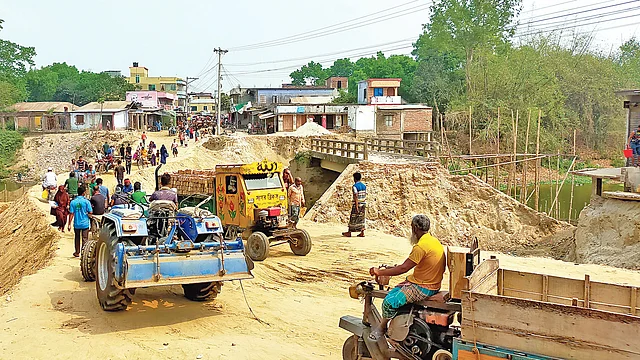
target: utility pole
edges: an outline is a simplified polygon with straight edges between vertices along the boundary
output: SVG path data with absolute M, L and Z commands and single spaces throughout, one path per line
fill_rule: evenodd
M 188 113 L 190 110 L 190 99 L 188 89 L 189 84 L 200 78 L 196 77 L 188 77 L 186 78 L 185 93 L 186 91 L 185 113 Z
M 218 83 L 217 106 L 217 115 L 216 134 L 220 136 L 221 130 L 221 101 L 222 83 L 221 85 L 222 78 L 221 74 L 222 62 L 221 60 L 222 56 L 228 52 L 228 50 L 224 50 L 219 47 L 219 48 L 213 50 L 218 54 L 219 61 L 218 59 Z

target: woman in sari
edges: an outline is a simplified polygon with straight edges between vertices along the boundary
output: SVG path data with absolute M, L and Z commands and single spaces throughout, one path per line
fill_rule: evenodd
M 64 185 L 60 185 L 54 199 L 57 204 L 57 208 L 55 210 L 56 222 L 52 225 L 58 227 L 58 230 L 64 232 L 64 228 L 66 224 L 69 213 L 69 208 L 70 198 L 68 194 Z

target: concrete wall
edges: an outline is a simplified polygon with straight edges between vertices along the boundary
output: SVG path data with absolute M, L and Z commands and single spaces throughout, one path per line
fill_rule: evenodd
M 367 89 L 368 85 L 367 81 L 360 81 L 362 82 L 358 82 L 358 86 L 357 99 L 358 104 L 367 104 L 368 102 L 367 97 L 372 96 L 372 94 L 365 94 L 365 93 Z
M 348 107 L 348 116 L 347 125 L 353 129 L 357 131 L 375 131 L 376 127 L 375 114 L 375 106 L 359 105 L 352 105 Z
M 288 89 L 258 89 L 256 92 L 255 101 L 257 105 L 267 105 L 274 104 L 273 97 L 276 96 L 277 98 L 275 103 L 289 103 L 289 101 L 292 97 L 309 96 L 330 96 L 335 95 L 335 91 L 332 89 L 316 89 L 312 88 L 308 89 Z

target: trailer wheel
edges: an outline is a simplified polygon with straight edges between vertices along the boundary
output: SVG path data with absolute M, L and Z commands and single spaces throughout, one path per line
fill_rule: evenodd
M 96 257 L 97 241 L 91 239 L 86 242 L 83 246 L 81 250 L 81 255 L 80 262 L 81 272 L 84 280 L 88 282 L 95 281 L 96 277 Z
M 220 293 L 222 284 L 221 282 L 210 282 L 205 283 L 185 284 L 182 285 L 185 297 L 190 300 L 195 301 L 203 301 L 216 298 L 219 293 Z
M 342 352 L 342 360 L 355 360 L 365 358 L 370 358 L 370 355 L 366 348 L 362 349 L 363 353 L 364 354 L 360 354 L 360 350 L 361 350 L 359 345 L 360 339 L 357 335 L 349 336 L 345 341 L 343 345 Z
M 247 245 L 246 250 L 250 258 L 254 261 L 263 261 L 268 257 L 269 253 L 269 239 L 264 233 L 260 232 L 253 232 L 247 240 Z
M 311 237 L 306 230 L 301 229 L 295 233 L 291 235 L 292 241 L 289 242 L 292 252 L 296 255 L 301 256 L 305 256 L 311 251 L 312 245 Z
M 446 350 L 440 349 L 433 354 L 432 359 L 433 360 L 452 360 L 453 358 L 452 353 Z
M 131 290 L 122 289 L 116 288 L 115 271 L 115 247 L 118 242 L 114 223 L 107 223 L 101 229 L 99 239 L 96 245 L 97 249 L 96 256 L 96 288 L 98 300 L 103 310 L 108 311 L 116 311 L 125 310 L 131 302 Z

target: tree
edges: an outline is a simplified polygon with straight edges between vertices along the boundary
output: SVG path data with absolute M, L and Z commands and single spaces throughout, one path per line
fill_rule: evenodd
M 30 70 L 25 77 L 26 88 L 29 94 L 29 101 L 50 101 L 56 93 L 58 81 L 58 74 L 50 69 L 44 68 L 40 70 Z
M 226 112 L 230 111 L 231 107 L 231 99 L 229 95 L 225 93 L 221 93 L 221 110 L 222 112 Z
M 23 100 L 25 96 L 26 92 L 22 89 L 18 87 L 10 82 L 4 80 L 0 80 L 0 111 L 8 110 L 12 105 Z
M 293 85 L 304 86 L 309 84 L 317 86 L 322 85 L 327 78 L 329 77 L 326 72 L 323 68 L 321 64 L 312 61 L 305 65 L 299 69 L 294 71 L 290 75 L 293 81 Z
M 468 92 L 472 91 L 472 80 L 469 73 L 470 67 L 476 59 L 476 55 L 480 49 L 488 49 L 496 51 L 505 46 L 509 46 L 509 40 L 515 31 L 515 27 L 511 26 L 514 19 L 519 13 L 521 0 L 440 0 L 432 4 L 430 22 L 424 26 L 424 32 L 416 43 L 416 55 L 428 58 L 428 52 L 434 49 L 452 59 L 464 62 L 459 65 L 464 65 L 466 83 Z
M 13 81 L 25 75 L 27 71 L 27 66 L 31 66 L 35 65 L 33 58 L 36 55 L 35 48 L 31 47 L 25 47 L 6 40 L 0 39 L 0 79 Z

